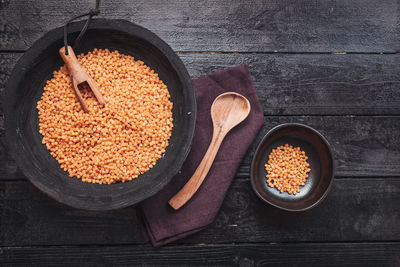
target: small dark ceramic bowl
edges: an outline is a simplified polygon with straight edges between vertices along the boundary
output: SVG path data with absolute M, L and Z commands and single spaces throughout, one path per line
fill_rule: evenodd
M 327 141 L 321 134 L 311 127 L 302 124 L 292 123 L 277 126 L 270 130 L 263 139 L 259 145 L 253 158 L 251 169 L 251 183 L 254 190 L 259 197 L 264 201 L 278 208 L 288 211 L 302 211 L 310 209 L 320 203 L 327 195 L 332 185 L 334 172 L 334 164 L 333 155 L 330 146 Z M 286 143 L 295 147 L 300 147 L 300 149 L 306 153 L 311 170 L 304 186 L 300 187 L 300 192 L 295 195 L 291 195 L 286 192 L 280 193 L 276 188 L 272 188 L 267 185 L 266 180 L 267 171 L 264 166 L 268 159 L 269 155 L 273 149 Z

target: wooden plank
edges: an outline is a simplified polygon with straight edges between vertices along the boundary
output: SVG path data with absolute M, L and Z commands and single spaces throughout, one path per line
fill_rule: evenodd
M 136 221 L 136 210 L 132 208 L 103 212 L 94 212 L 75 209 L 64 205 L 57 202 L 40 192 L 28 182 L 11 182 L 0 184 L 0 246 L 8 244 L 19 245 L 29 245 L 38 244 L 42 245 L 51 244 L 112 244 L 129 243 L 133 241 L 141 243 L 145 242 L 142 233 Z
M 271 115 L 400 115 L 400 95 L 398 90 L 400 83 L 400 57 L 396 55 L 307 55 L 303 54 L 285 55 L 257 54 L 179 54 L 187 68 L 191 77 L 196 77 L 241 64 L 248 64 L 254 80 L 256 89 L 265 114 Z M 0 67 L 0 91 L 2 91 L 14 65 L 21 54 L 0 53 L 0 61 L 4 63 Z
M 4 135 L 4 114 L 3 110 L 4 104 L 4 92 L 7 81 L 15 64 L 22 54 L 20 53 L 0 53 L 0 62 L 3 62 L 0 65 L 0 180 L 15 179 L 25 179 L 22 173 L 18 170 L 15 162 L 9 154 L 6 148 L 5 140 Z
M 206 244 L 241 242 L 279 242 L 380 241 L 400 241 L 400 230 L 398 223 L 400 216 L 398 205 L 400 201 L 400 179 L 341 179 L 335 180 L 332 191 L 326 200 L 319 206 L 305 213 L 289 213 L 278 210 L 263 203 L 252 190 L 249 181 L 237 178 L 232 185 L 216 220 L 204 230 L 178 242 L 188 244 L 208 243 Z M 0 246 L 70 245 L 85 244 L 142 244 L 146 242 L 141 233 L 141 224 L 137 221 L 134 207 L 114 211 L 92 212 L 74 209 L 58 203 L 44 195 L 27 182 L 0 182 L 0 189 L 0 236 Z
M 256 196 L 247 180 L 238 180 L 233 183 L 229 191 L 218 216 L 214 223 L 203 231 L 182 241 L 184 243 L 200 242 L 209 243 L 236 242 L 294 242 L 305 241 L 310 242 L 345 241 L 400 240 L 400 229 L 397 222 L 400 218 L 400 210 L 398 204 L 400 200 L 400 179 L 335 179 L 332 190 L 325 201 L 319 206 L 309 211 L 302 213 L 285 212 L 267 205 Z
M 242 63 L 248 63 L 254 78 L 261 104 L 266 115 L 274 115 L 274 117 L 266 117 L 266 124 L 250 150 L 237 176 L 244 177 L 248 176 L 250 160 L 261 137 L 272 127 L 282 122 L 302 122 L 310 125 L 321 131 L 328 138 L 336 155 L 338 176 L 400 176 L 400 143 L 397 132 L 398 117 L 353 117 L 349 115 L 378 115 L 383 114 L 396 115 L 400 114 L 400 94 L 398 94 L 399 67 L 397 55 L 273 55 L 180 54 L 192 77 L 219 70 Z M 0 179 L 23 179 L 23 176 L 17 169 L 15 164 L 4 149 L 4 139 L 0 148 Z M 0 59 L 6 63 L 0 66 L 0 91 L 4 91 L 4 86 L 13 66 L 21 54 L 0 53 Z M 293 116 L 288 117 L 284 115 L 304 115 L 302 114 L 347 115 L 346 117 L 329 116 L 319 117 L 311 116 L 307 117 Z M 3 124 L 3 117 L 0 117 L 0 128 Z
M 327 139 L 331 145 L 334 154 L 336 165 L 336 177 L 389 177 L 400 176 L 400 138 L 398 134 L 398 125 L 400 125 L 400 117 L 384 116 L 368 117 L 370 116 L 266 116 L 263 128 L 255 139 L 238 170 L 237 176 L 244 178 L 249 177 L 249 170 L 252 158 L 259 143 L 267 132 L 272 128 L 282 123 L 294 122 L 306 124 L 320 131 Z M 14 162 L 5 150 L 4 138 L 0 138 L 0 157 L 0 180 L 24 179 L 23 175 L 17 168 Z
M 385 1 L 363 0 L 352 1 L 342 0 L 318 2 L 281 0 L 221 1 L 212 0 L 200 1 L 182 1 L 140 0 L 133 3 L 121 0 L 102 1 L 101 10 L 101 17 L 123 19 L 137 23 L 153 31 L 178 51 L 209 51 L 294 52 L 395 52 L 399 46 L 398 16 L 399 12 L 397 1 L 389 0 Z M 61 26 L 73 16 L 85 12 L 94 7 L 94 1 L 63 1 L 61 6 L 57 0 L 37 1 L 22 0 L 18 1 L 5 0 L 0 5 L 0 50 L 26 50 L 36 40 L 52 28 Z
M 253 78 L 260 102 L 266 115 L 393 115 L 400 115 L 400 57 L 396 55 L 317 55 L 294 54 L 287 55 L 253 54 L 180 54 L 192 77 L 196 77 L 241 64 L 248 64 Z
M 393 115 L 400 114 L 400 96 L 398 92 L 399 78 L 399 57 L 395 55 L 311 55 L 297 54 L 293 55 L 243 54 L 180 54 L 192 78 L 240 64 L 248 64 L 263 108 L 266 115 L 325 115 L 329 114 L 340 115 Z M 0 53 L 0 60 L 5 63 L 0 68 L 0 90 L 3 90 L 12 68 L 21 54 Z
M 147 246 L 140 246 L 128 245 L 124 246 L 44 247 L 11 247 L 1 248 L 0 263 L 3 267 L 10 266 L 77 266 L 83 264 L 87 266 L 167 266 L 171 265 L 190 266 L 310 266 L 398 266 L 400 262 L 400 243 L 334 243 L 330 244 L 248 244 L 218 245 L 208 246 L 204 245 L 188 246 L 168 246 L 157 249 Z
M 280 124 L 293 122 L 306 124 L 314 128 L 322 133 L 331 145 L 334 155 L 336 166 L 336 177 L 374 177 L 372 176 L 385 177 L 400 176 L 400 138 L 398 134 L 398 125 L 400 125 L 400 117 L 384 116 L 303 116 L 266 116 L 264 120 L 264 125 L 260 132 L 254 141 L 243 161 L 238 172 L 238 176 L 243 177 L 248 177 L 251 161 L 257 146 L 267 132 L 272 128 Z

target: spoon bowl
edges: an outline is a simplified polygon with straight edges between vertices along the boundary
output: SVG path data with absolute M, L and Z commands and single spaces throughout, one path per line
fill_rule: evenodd
M 211 107 L 211 115 L 214 127 L 218 127 L 227 131 L 233 128 L 241 122 L 247 117 L 250 112 L 250 104 L 248 100 L 243 96 L 237 93 L 233 92 L 228 92 L 220 95 L 215 99 Z

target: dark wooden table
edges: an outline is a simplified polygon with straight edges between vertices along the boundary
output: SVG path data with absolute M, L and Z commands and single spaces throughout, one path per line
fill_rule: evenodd
M 113 266 L 122 265 L 237 265 L 244 266 L 263 265 L 302 266 L 319 265 L 400 266 L 400 54 L 399 1 L 356 0 L 306 1 L 275 0 L 263 1 L 217 1 L 107 0 L 101 5 L 101 17 L 125 19 L 149 28 L 171 45 L 185 63 L 191 76 L 195 77 L 243 63 L 249 65 L 265 115 L 265 124 L 242 163 L 216 220 L 207 229 L 187 238 L 156 250 L 143 238 L 134 207 L 106 212 L 91 212 L 75 209 L 56 202 L 34 187 L 19 170 L 5 148 L 4 137 L 1 137 L 0 160 L 0 266 L 55 265 Z M 253 194 L 249 180 L 249 165 L 257 144 L 265 133 L 274 126 L 286 122 L 302 122 L 322 132 L 333 146 L 337 167 L 333 189 L 323 204 L 308 212 L 296 214 L 282 212 L 265 205 Z M 95 1 L 21 0 L 0 0 L 0 90 L 4 91 L 5 84 L 16 61 L 38 38 L 51 29 L 60 26 L 71 17 L 93 7 Z M 3 115 L 0 119 L 1 128 L 4 120 Z

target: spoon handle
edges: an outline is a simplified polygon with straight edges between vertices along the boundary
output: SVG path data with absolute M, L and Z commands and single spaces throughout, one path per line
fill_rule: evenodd
M 176 210 L 182 207 L 194 195 L 204 180 L 208 173 L 213 163 L 220 146 L 227 132 L 222 130 L 221 128 L 214 128 L 212 140 L 201 162 L 192 176 L 182 189 L 174 196 L 169 200 L 170 206 Z

